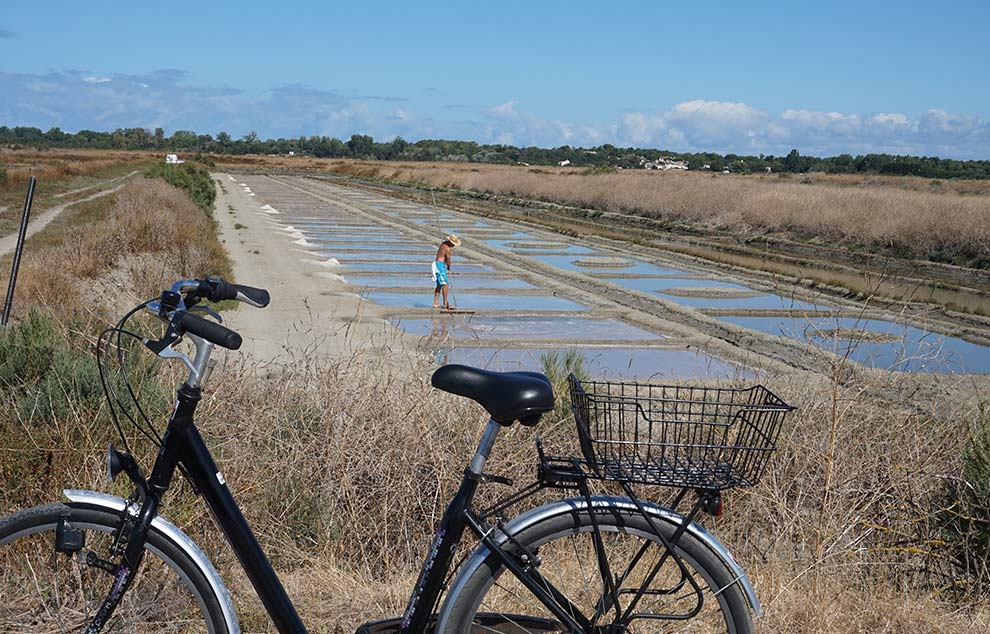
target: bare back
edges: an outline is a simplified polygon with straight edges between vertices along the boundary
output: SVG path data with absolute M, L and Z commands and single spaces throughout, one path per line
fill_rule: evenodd
M 437 253 L 436 257 L 436 261 L 440 262 L 444 262 L 448 267 L 450 266 L 452 250 L 449 244 L 445 240 L 440 246 Z

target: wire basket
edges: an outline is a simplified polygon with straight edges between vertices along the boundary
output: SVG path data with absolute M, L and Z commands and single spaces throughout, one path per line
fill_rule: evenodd
M 754 484 L 762 474 L 776 443 L 783 418 L 792 408 L 762 385 L 744 389 L 671 386 L 605 381 L 579 381 L 573 374 L 567 377 L 582 451 L 591 470 L 598 478 L 646 484 L 719 490 Z

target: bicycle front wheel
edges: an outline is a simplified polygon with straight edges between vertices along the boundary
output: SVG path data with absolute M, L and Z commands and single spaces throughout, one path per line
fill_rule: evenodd
M 75 508 L 60 504 L 25 509 L 0 521 L 0 631 L 14 633 L 82 632 L 109 593 L 113 577 L 96 563 L 117 560 L 110 552 L 120 516 L 100 510 Z M 198 567 L 170 540 L 154 529 L 149 532 L 144 559 L 139 572 L 103 631 L 145 633 L 156 632 L 230 634 L 220 606 L 220 599 Z M 61 517 L 85 534 L 85 547 L 71 555 L 55 552 L 56 528 Z
M 603 552 L 609 572 L 603 576 L 595 546 L 592 519 L 587 509 L 551 517 L 528 527 L 512 537 L 536 558 L 539 575 L 564 595 L 590 623 L 589 632 L 690 632 L 747 634 L 753 630 L 747 601 L 727 567 L 700 541 L 685 532 L 674 547 L 677 557 L 673 559 L 641 514 L 614 507 L 595 507 L 594 514 L 602 539 Z M 569 631 L 493 554 L 461 587 L 453 601 L 443 634 L 496 632 L 516 634 Z M 656 522 L 669 539 L 676 528 L 666 521 Z M 520 552 L 518 547 L 506 546 L 509 551 Z M 611 579 L 612 590 L 606 586 L 605 578 Z

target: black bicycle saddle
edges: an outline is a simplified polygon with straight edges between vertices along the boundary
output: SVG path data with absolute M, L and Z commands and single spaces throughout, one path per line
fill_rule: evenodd
M 535 426 L 543 413 L 554 410 L 554 395 L 549 379 L 541 373 L 521 371 L 513 372 L 495 372 L 462 365 L 453 364 L 443 366 L 434 372 L 430 381 L 434 387 L 447 392 L 472 399 L 484 407 L 493 420 L 507 427 L 517 420 L 524 425 Z

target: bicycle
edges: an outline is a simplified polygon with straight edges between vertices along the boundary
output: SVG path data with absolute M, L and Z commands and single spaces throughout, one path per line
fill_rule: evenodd
M 516 423 L 533 427 L 555 405 L 553 390 L 546 376 L 533 372 L 495 372 L 449 364 L 434 371 L 433 387 L 478 401 L 490 417 L 457 492 L 447 507 L 402 616 L 361 625 L 357 633 L 570 632 L 609 634 L 666 628 L 745 633 L 762 610 L 748 577 L 723 544 L 693 520 L 701 513 L 719 514 L 722 490 L 755 482 L 766 465 L 788 405 L 760 385 L 746 390 L 671 387 L 568 379 L 582 455 L 551 457 L 537 440 L 537 480 L 506 495 L 488 509 L 474 509 L 475 493 L 483 483 L 512 484 L 508 479 L 484 471 L 499 431 Z M 202 549 L 157 511 L 179 469 L 208 506 L 279 632 L 306 632 L 301 619 L 229 490 L 193 420 L 209 371 L 213 347 L 240 348 L 240 335 L 193 312 L 201 309 L 220 321 L 217 313 L 196 304 L 203 300 L 237 300 L 262 308 L 270 302 L 268 291 L 209 278 L 178 281 L 158 299 L 138 305 L 100 337 L 104 356 L 125 337 L 135 337 L 157 356 L 181 361 L 190 372 L 179 388 L 150 475 L 146 478 L 131 453 L 110 445 L 107 457 L 110 480 L 124 473 L 135 489 L 128 499 L 91 491 L 65 490 L 65 502 L 23 510 L 0 520 L 0 630 L 14 632 L 63 631 L 171 631 L 228 634 L 240 631 L 230 594 Z M 128 319 L 145 309 L 168 324 L 159 340 L 142 337 L 126 329 Z M 539 506 L 506 521 L 505 510 L 546 489 L 567 491 L 570 497 Z M 633 484 L 661 484 L 681 489 L 669 508 L 635 496 Z M 468 529 L 480 542 L 466 560 L 454 567 L 455 549 Z M 589 483 L 609 480 L 622 488 L 626 496 L 593 495 Z M 196 347 L 192 358 L 172 347 L 185 337 Z M 697 497 L 686 515 L 675 509 L 693 490 Z M 119 399 L 111 384 L 103 380 L 108 399 Z

